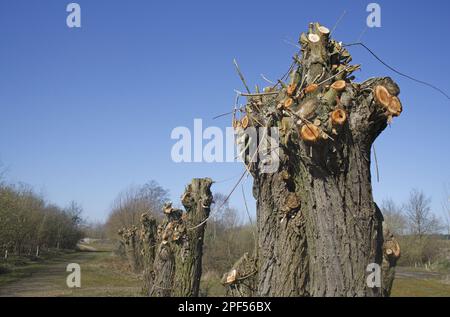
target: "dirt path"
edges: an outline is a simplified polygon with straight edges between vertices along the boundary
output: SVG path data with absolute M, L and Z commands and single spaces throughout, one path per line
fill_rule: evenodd
M 125 262 L 109 252 L 77 252 L 66 254 L 45 263 L 23 268 L 26 272 L 25 276 L 16 281 L 0 285 L 0 297 L 22 296 L 41 297 L 68 296 L 140 296 L 141 282 L 137 276 L 128 272 Z M 392 296 L 450 296 L 450 285 L 442 281 L 443 277 L 440 273 L 427 272 L 406 268 L 398 267 Z M 78 263 L 81 268 L 81 289 L 69 289 L 66 284 L 66 278 L 70 273 L 65 271 L 68 263 Z
M 439 279 L 443 277 L 443 274 L 437 272 L 425 271 L 421 271 L 415 270 L 411 268 L 400 267 L 396 267 L 396 278 L 406 278 L 427 279 Z
M 396 277 L 394 282 L 391 296 L 414 296 L 426 297 L 433 296 L 439 296 L 450 297 L 450 292 L 449 275 L 435 272 L 431 272 L 407 267 L 396 267 Z
M 20 280 L 0 286 L 0 297 L 22 296 L 45 297 L 52 296 L 139 296 L 140 283 L 137 277 L 126 272 L 121 271 L 116 259 L 111 252 L 75 252 L 53 260 L 49 263 L 37 268 L 31 272 L 30 276 L 22 278 Z M 80 265 L 81 269 L 81 288 L 77 289 L 69 289 L 66 284 L 66 279 L 70 272 L 66 272 L 66 268 L 69 263 L 76 263 Z

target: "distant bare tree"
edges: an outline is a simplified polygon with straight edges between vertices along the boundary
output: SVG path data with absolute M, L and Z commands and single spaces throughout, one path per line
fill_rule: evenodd
M 84 234 L 84 237 L 96 239 L 105 239 L 107 238 L 104 223 L 100 222 L 96 221 L 98 222 L 87 222 L 83 225 L 82 230 Z
M 444 198 L 442 204 L 446 225 L 447 236 L 448 234 L 450 239 L 450 183 L 448 183 L 444 185 Z
M 112 205 L 112 210 L 106 223 L 107 231 L 110 237 L 116 237 L 117 231 L 122 228 L 126 227 L 139 226 L 142 213 L 150 213 L 156 216 L 160 215 L 162 209 L 163 203 L 169 200 L 168 191 L 160 186 L 156 181 L 151 181 L 141 186 L 133 186 L 121 192 L 114 201 Z
M 169 194 L 168 190 L 161 187 L 156 181 L 152 180 L 140 187 L 138 194 L 138 199 L 146 202 L 152 210 L 152 212 L 158 212 L 162 213 L 163 205 L 169 198 Z
M 226 200 L 226 195 L 219 193 L 214 193 L 214 202 L 211 208 L 211 218 L 206 228 L 205 237 L 205 249 L 203 261 L 205 271 L 216 274 L 220 277 L 224 271 L 230 269 L 233 264 L 241 257 L 244 252 L 252 253 L 254 249 L 254 240 L 252 236 L 252 231 L 254 228 L 244 222 L 239 216 L 238 210 L 229 204 Z
M 214 201 L 212 209 L 214 213 L 214 217 L 213 219 L 222 224 L 226 229 L 230 229 L 234 228 L 239 225 L 239 219 L 238 212 L 235 208 L 231 207 L 226 199 L 227 198 L 224 194 L 220 193 L 216 193 L 214 196 Z
M 0 163 L 0 183 L 1 185 L 4 178 L 4 176 L 6 172 L 6 170 L 1 162 Z
M 423 192 L 416 189 L 413 189 L 410 193 L 409 199 L 405 205 L 406 216 L 408 220 L 409 229 L 410 233 L 414 234 L 422 238 L 424 235 L 438 233 L 442 228 L 438 218 L 432 213 L 430 207 L 431 199 L 425 196 Z
M 382 202 L 381 209 L 384 218 L 384 222 L 390 232 L 397 236 L 402 235 L 406 233 L 407 224 L 408 220 L 403 213 L 402 209 L 391 199 L 387 199 Z
M 83 221 L 82 217 L 83 209 L 81 205 L 75 201 L 71 201 L 68 206 L 64 209 L 64 211 L 72 221 L 72 222 L 78 226 L 82 225 Z

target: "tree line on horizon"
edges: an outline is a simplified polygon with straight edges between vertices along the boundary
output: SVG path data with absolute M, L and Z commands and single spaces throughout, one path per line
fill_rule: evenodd
M 406 201 L 401 204 L 395 202 L 391 199 L 384 200 L 381 205 L 381 209 L 386 227 L 396 236 L 399 241 L 401 248 L 401 256 L 399 260 L 399 265 L 412 266 L 423 266 L 430 269 L 436 269 L 441 267 L 450 268 L 450 256 L 448 243 L 446 243 L 450 238 L 450 209 L 448 204 L 443 203 L 444 219 L 438 217 L 431 209 L 431 198 L 426 195 L 423 191 L 416 189 L 412 189 Z
M 220 282 L 223 274 L 246 252 L 252 252 L 255 245 L 255 225 L 241 215 L 238 209 L 229 204 L 224 193 L 214 193 L 211 216 L 207 223 L 204 238 L 202 268 L 203 273 L 200 292 L 201 296 L 214 295 L 223 295 L 225 289 Z M 103 228 L 103 233 L 97 232 L 96 238 L 103 234 L 116 242 L 117 247 L 116 252 L 121 256 L 128 259 L 130 270 L 138 273 L 143 270 L 140 250 L 131 255 L 137 257 L 129 259 L 130 254 L 126 250 L 126 246 L 118 232 L 122 229 L 135 227 L 140 228 L 141 214 L 149 214 L 156 219 L 159 224 L 163 222 L 163 204 L 169 201 L 169 191 L 163 188 L 154 180 L 140 186 L 131 186 L 119 193 L 113 201 L 110 214 Z
M 28 255 L 39 256 L 41 252 L 53 249 L 74 249 L 83 235 L 82 225 L 83 221 L 81 217 L 82 209 L 79 204 L 73 201 L 66 207 L 62 208 L 52 203 L 46 201 L 42 195 L 38 194 L 30 187 L 22 184 L 16 185 L 0 182 L 0 259 L 7 260 L 9 255 Z
M 399 264 L 407 266 L 424 266 L 431 269 L 440 266 L 450 267 L 449 262 L 446 258 L 448 249 L 443 232 L 449 229 L 448 224 L 431 211 L 431 199 L 425 195 L 423 191 L 412 189 L 407 201 L 402 204 L 395 203 L 392 199 L 385 199 L 380 206 L 384 219 L 385 226 L 398 238 L 401 248 L 401 256 Z M 225 290 L 220 282 L 222 276 L 245 252 L 252 253 L 256 244 L 255 237 L 256 226 L 241 216 L 239 210 L 225 202 L 226 196 L 220 193 L 215 193 L 211 216 L 207 223 L 204 240 L 203 271 L 201 290 L 202 296 L 224 295 Z M 162 205 L 169 200 L 169 191 L 163 188 L 154 180 L 141 186 L 133 186 L 121 192 L 113 202 L 111 212 L 103 228 L 106 236 L 110 239 L 118 241 L 118 253 L 126 258 L 126 254 L 123 244 L 119 243 L 120 239 L 118 232 L 121 228 L 139 227 L 141 214 L 150 212 L 159 222 L 163 218 Z
M 117 254 L 126 256 L 118 234 L 119 230 L 126 227 L 138 226 L 142 213 L 150 213 L 160 222 L 163 216 L 162 207 L 169 199 L 169 191 L 153 180 L 143 185 L 130 187 L 119 193 L 113 201 L 110 213 L 105 223 L 86 224 L 81 217 L 82 209 L 76 202 L 71 202 L 67 207 L 62 208 L 46 201 L 44 197 L 38 194 L 29 186 L 8 184 L 0 182 L 0 255 L 4 257 L 6 250 L 9 254 L 26 255 L 36 255 L 43 251 L 51 249 L 74 249 L 81 238 L 87 237 L 117 241 Z M 401 248 L 400 265 L 411 266 L 423 266 L 427 268 L 450 267 L 448 259 L 448 245 L 444 240 L 450 238 L 441 233 L 450 233 L 449 223 L 439 218 L 431 211 L 431 199 L 422 191 L 413 189 L 408 198 L 402 205 L 390 199 L 384 200 L 380 206 L 386 227 L 398 238 Z M 204 243 L 203 272 L 201 288 L 201 295 L 223 295 L 225 291 L 220 282 L 222 275 L 246 252 L 252 253 L 256 244 L 255 237 L 256 226 L 242 216 L 238 209 L 230 205 L 226 200 L 226 196 L 215 192 L 211 215 L 206 228 Z M 444 210 L 449 211 L 448 204 L 443 203 Z

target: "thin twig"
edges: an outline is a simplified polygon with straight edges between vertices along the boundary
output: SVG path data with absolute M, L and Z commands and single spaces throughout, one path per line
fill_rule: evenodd
M 357 42 L 359 42 L 363 39 L 362 38 L 365 34 L 368 28 L 367 25 L 365 27 L 358 38 Z
M 246 83 L 245 79 L 237 63 L 236 59 L 233 59 L 233 62 L 235 66 L 239 76 L 245 87 L 248 93 L 250 94 L 251 92 L 249 88 Z
M 257 270 L 254 271 L 242 277 L 238 278 L 237 277 L 237 281 L 239 281 L 239 282 L 244 280 L 252 276 L 257 273 Z
M 325 69 L 322 65 L 322 72 L 316 76 L 316 77 L 312 82 L 312 84 L 316 82 L 316 80 L 318 80 L 322 78 L 325 72 Z
M 375 164 L 376 168 L 377 182 L 381 181 L 380 180 L 379 175 L 379 171 L 377 157 L 374 143 L 372 146 L 374 154 Z
M 355 66 L 353 65 L 351 65 L 347 67 L 335 74 L 319 83 L 316 85 L 320 86 L 332 79 L 335 78 L 335 77 L 349 69 L 350 68 Z
M 279 84 L 280 84 L 281 81 L 288 76 L 291 71 L 293 68 L 296 62 L 295 59 L 291 64 L 288 70 L 281 78 L 281 79 L 278 80 L 277 83 L 276 83 L 271 87 L 274 88 Z
M 300 47 L 299 45 L 294 43 L 291 41 L 287 39 L 284 39 L 283 41 L 288 44 L 293 46 L 299 49 L 301 49 L 301 45 Z
M 301 76 L 303 77 L 301 83 L 299 84 L 301 85 L 296 88 L 299 89 L 297 95 L 297 96 L 301 95 L 303 87 L 303 86 L 305 82 L 308 78 L 308 74 L 304 75 L 306 76 Z
M 247 97 L 260 96 L 271 95 L 275 95 L 280 93 L 279 91 L 271 92 L 253 93 L 244 93 L 237 90 L 234 91 L 239 94 L 241 96 Z
M 214 120 L 227 115 L 232 114 L 236 111 L 234 109 L 233 111 L 221 114 L 216 116 L 212 118 Z
M 287 77 L 293 68 L 295 64 L 295 59 L 291 64 L 287 72 L 282 76 L 280 80 L 282 80 Z
M 241 173 L 235 175 L 235 176 L 227 178 L 217 181 L 213 181 L 214 184 L 218 184 L 223 183 L 230 181 L 234 179 L 240 175 L 240 174 Z
M 244 107 L 237 108 L 237 105 L 239 101 L 239 93 L 236 93 L 234 105 L 234 110 L 229 112 L 218 115 L 214 117 L 213 116 L 213 121 L 214 120 L 221 117 L 231 114 L 235 114 L 237 110 L 243 111 L 242 110 Z
M 276 83 L 270 80 L 266 77 L 265 76 L 264 74 L 260 74 L 262 78 L 263 79 L 269 83 L 273 85 L 277 84 Z
M 257 243 L 256 234 L 253 227 L 253 224 L 249 211 L 246 198 L 244 189 L 243 184 L 241 184 L 241 188 L 244 201 L 244 203 L 247 215 L 249 219 L 250 224 L 252 228 L 252 233 L 254 240 L 254 245 L 256 248 Z
M 263 124 L 255 117 L 250 115 L 250 117 L 253 119 L 251 120 L 255 120 L 260 126 L 263 126 Z
M 239 100 L 239 94 L 236 94 L 235 99 L 234 107 L 236 110 Z
M 443 95 L 448 99 L 450 100 L 450 96 L 445 92 L 441 89 L 429 83 L 415 78 L 411 76 L 405 74 L 397 70 L 385 62 L 379 57 L 370 49 L 364 44 L 362 42 L 358 42 L 356 43 L 344 44 L 343 47 L 347 47 L 352 46 L 359 45 L 366 49 L 368 52 L 387 68 L 401 76 L 409 79 L 416 82 L 429 87 L 437 91 Z
M 344 10 L 340 17 L 338 19 L 331 31 L 330 33 L 330 37 L 331 35 L 335 30 L 343 18 L 346 14 L 346 10 Z

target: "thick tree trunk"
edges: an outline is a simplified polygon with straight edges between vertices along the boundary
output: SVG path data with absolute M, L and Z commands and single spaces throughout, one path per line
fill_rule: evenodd
M 366 267 L 373 262 L 382 266 L 383 254 L 382 216 L 373 200 L 370 170 L 370 151 L 373 142 L 391 120 L 401 112 L 401 104 L 398 99 L 399 87 L 389 78 L 375 78 L 360 84 L 353 83 L 350 74 L 360 66 L 350 66 L 351 56 L 342 45 L 328 38 L 330 32 L 316 23 L 310 25 L 308 33 L 301 36 L 302 56 L 296 56 L 290 82 L 277 89 L 272 87 L 265 89 L 265 93 L 249 96 L 246 107 L 248 124 L 255 127 L 279 127 L 280 141 L 276 156 L 271 155 L 269 162 L 280 160 L 277 172 L 265 173 L 263 167 L 268 162 L 267 158 L 251 162 L 252 153 L 247 153 L 246 162 L 254 178 L 254 196 L 257 201 L 258 246 L 258 277 L 257 281 L 258 295 L 265 296 L 377 296 L 388 295 L 384 288 L 369 288 L 366 282 Z M 246 133 L 241 129 L 238 134 Z
M 175 282 L 177 286 L 175 289 L 174 296 L 198 296 L 202 271 L 202 263 L 204 236 L 206 221 L 210 213 L 210 208 L 213 198 L 210 188 L 212 184 L 211 179 L 195 179 L 187 187 L 181 201 L 186 211 L 186 215 L 183 225 L 185 232 L 181 237 L 177 252 L 175 276 Z
M 205 179 L 193 179 L 191 183 L 187 187 L 185 192 L 181 199 L 186 211 L 185 213 L 178 209 L 172 208 L 171 204 L 167 204 L 164 209 L 167 219 L 158 229 L 158 240 L 159 246 L 157 251 L 154 265 L 155 277 L 155 281 L 150 296 L 174 296 L 193 297 L 198 296 L 201 276 L 201 271 L 203 251 L 203 240 L 206 221 L 209 216 L 212 199 L 212 194 L 210 190 L 212 183 L 211 179 Z
M 150 290 L 152 289 L 154 280 L 154 267 L 153 267 L 155 258 L 157 241 L 157 226 L 156 219 L 149 214 L 145 213 L 141 217 L 141 235 L 142 247 L 143 265 L 144 269 L 143 274 L 143 286 L 142 290 L 143 294 L 149 296 L 150 294 Z
M 257 200 L 258 251 L 258 293 L 262 296 L 303 296 L 308 294 L 306 286 L 309 270 L 306 255 L 305 217 L 299 211 L 299 205 L 286 206 L 287 197 L 296 197 L 295 188 L 290 188 L 289 179 L 285 181 L 280 173 L 262 174 L 254 180 L 254 193 Z
M 150 297 L 171 297 L 174 287 L 175 262 L 175 258 L 174 251 L 169 243 L 160 243 L 157 250 L 154 264 L 154 268 L 155 276 L 153 284 L 150 290 Z
M 382 270 L 383 274 L 382 279 L 383 296 L 389 296 L 391 292 L 392 287 L 395 276 L 395 269 L 397 261 L 400 256 L 400 246 L 395 238 L 392 233 L 385 229 L 384 233 L 383 256 L 383 261 Z
M 142 270 L 142 257 L 140 253 L 140 244 L 138 230 L 135 226 L 128 228 L 123 228 L 118 232 L 121 237 L 127 259 L 131 269 L 133 272 L 138 273 Z

